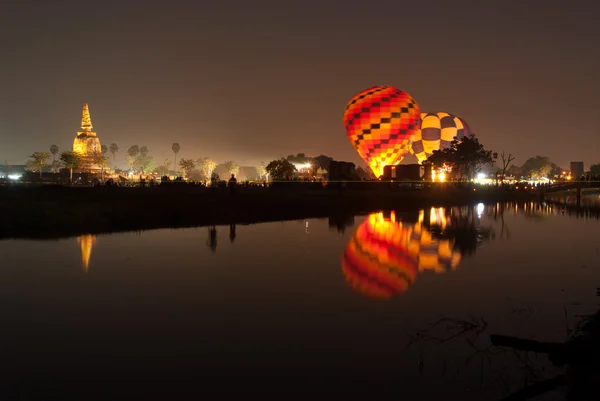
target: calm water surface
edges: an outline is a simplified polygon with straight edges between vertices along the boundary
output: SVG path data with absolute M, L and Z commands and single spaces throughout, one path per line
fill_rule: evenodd
M 385 393 L 412 399 L 496 400 L 539 378 L 551 377 L 555 372 L 544 357 L 532 357 L 525 370 L 522 355 L 489 349 L 489 334 L 506 334 L 547 341 L 564 341 L 580 316 L 597 310 L 596 290 L 600 285 L 599 220 L 571 217 L 556 207 L 510 204 L 376 213 L 366 216 L 345 216 L 244 226 L 150 231 L 50 241 L 9 240 L 0 242 L 1 391 L 14 399 L 57 399 L 74 394 L 84 398 L 151 395 L 159 392 L 187 394 L 211 391 L 278 391 L 295 392 L 365 391 L 373 398 Z M 539 399 L 564 399 L 564 391 L 554 391 Z

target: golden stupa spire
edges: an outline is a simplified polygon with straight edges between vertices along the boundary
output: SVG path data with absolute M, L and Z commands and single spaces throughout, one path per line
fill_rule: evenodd
M 90 259 L 93 247 L 96 241 L 96 237 L 88 234 L 89 235 L 78 236 L 77 240 L 81 248 L 82 266 L 86 272 L 88 270 L 89 264 Z
M 82 113 L 82 120 L 81 127 L 83 131 L 91 131 L 93 128 L 90 115 L 89 108 L 87 103 L 84 103 Z

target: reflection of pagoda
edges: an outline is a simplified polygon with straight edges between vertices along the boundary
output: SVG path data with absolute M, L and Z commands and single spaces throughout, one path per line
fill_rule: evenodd
M 96 237 L 90 234 L 78 236 L 77 241 L 81 248 L 82 266 L 86 272 L 89 266 L 89 263 L 93 247 L 96 241 Z
M 81 163 L 79 167 L 80 170 L 87 170 L 100 169 L 100 167 L 94 163 L 94 154 L 98 154 L 101 153 L 101 145 L 96 133 L 92 131 L 93 127 L 92 124 L 88 104 L 84 102 L 82 113 L 81 132 L 78 132 L 73 144 L 73 151 L 81 156 Z

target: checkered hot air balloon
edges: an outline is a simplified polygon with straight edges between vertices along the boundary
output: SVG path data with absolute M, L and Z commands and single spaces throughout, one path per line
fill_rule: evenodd
M 342 270 L 347 281 L 352 288 L 359 293 L 368 297 L 378 299 L 388 299 L 399 293 L 405 292 L 414 281 L 417 274 L 417 267 L 404 246 L 408 239 L 408 233 L 401 224 L 383 219 L 383 214 L 372 214 L 361 224 L 349 242 L 342 257 Z
M 386 220 L 381 213 L 370 214 L 359 227 L 347 245 L 342 258 L 342 271 L 349 285 L 357 292 L 365 296 L 376 299 L 387 299 L 408 290 L 420 272 L 432 270 L 439 273 L 456 269 L 461 261 L 461 254 L 453 249 L 453 242 L 447 239 L 437 240 L 423 225 L 423 211 L 418 223 L 396 222 L 394 216 Z M 430 222 L 443 219 L 442 211 L 431 209 L 430 214 Z
M 350 100 L 346 107 L 343 120 L 349 140 L 362 158 L 372 170 L 377 177 L 383 175 L 383 166 L 399 164 L 408 151 L 411 140 L 420 127 L 420 108 L 413 98 L 407 93 L 389 86 L 375 86 L 359 93 Z
M 445 112 L 440 112 L 436 113 L 420 113 L 421 122 L 420 129 L 416 132 L 409 147 L 410 153 L 416 156 L 420 164 L 431 156 L 434 151 L 449 148 L 451 143 L 456 136 L 459 140 L 471 134 L 470 130 L 466 122 L 461 118 Z
M 429 224 L 439 226 L 443 229 L 446 224 L 446 219 L 443 208 L 432 208 L 426 211 L 421 211 L 418 223 L 407 227 L 409 240 L 406 246 L 409 254 L 414 260 L 419 272 L 431 270 L 440 273 L 456 269 L 460 263 L 462 258 L 460 252 L 455 250 L 453 241 L 449 239 L 440 239 L 434 238 L 429 230 L 423 226 L 424 213 L 428 213 L 429 219 Z

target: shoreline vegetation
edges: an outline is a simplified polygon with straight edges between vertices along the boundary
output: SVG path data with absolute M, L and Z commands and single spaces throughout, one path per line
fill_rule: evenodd
M 197 186 L 164 186 L 140 188 L 104 187 L 68 187 L 52 185 L 33 187 L 8 186 L 0 188 L 0 239 L 56 239 L 88 234 L 99 234 L 170 228 L 188 228 L 215 225 L 244 224 L 336 216 L 359 215 L 380 210 L 396 210 L 429 207 L 454 206 L 469 204 L 537 200 L 537 191 L 518 191 L 495 188 L 472 187 L 460 188 L 449 186 L 419 189 L 405 188 L 380 182 L 370 186 L 364 185 L 333 188 L 324 188 L 320 185 L 303 185 L 283 184 L 269 188 L 239 187 L 232 192 L 229 188 L 209 188 Z

